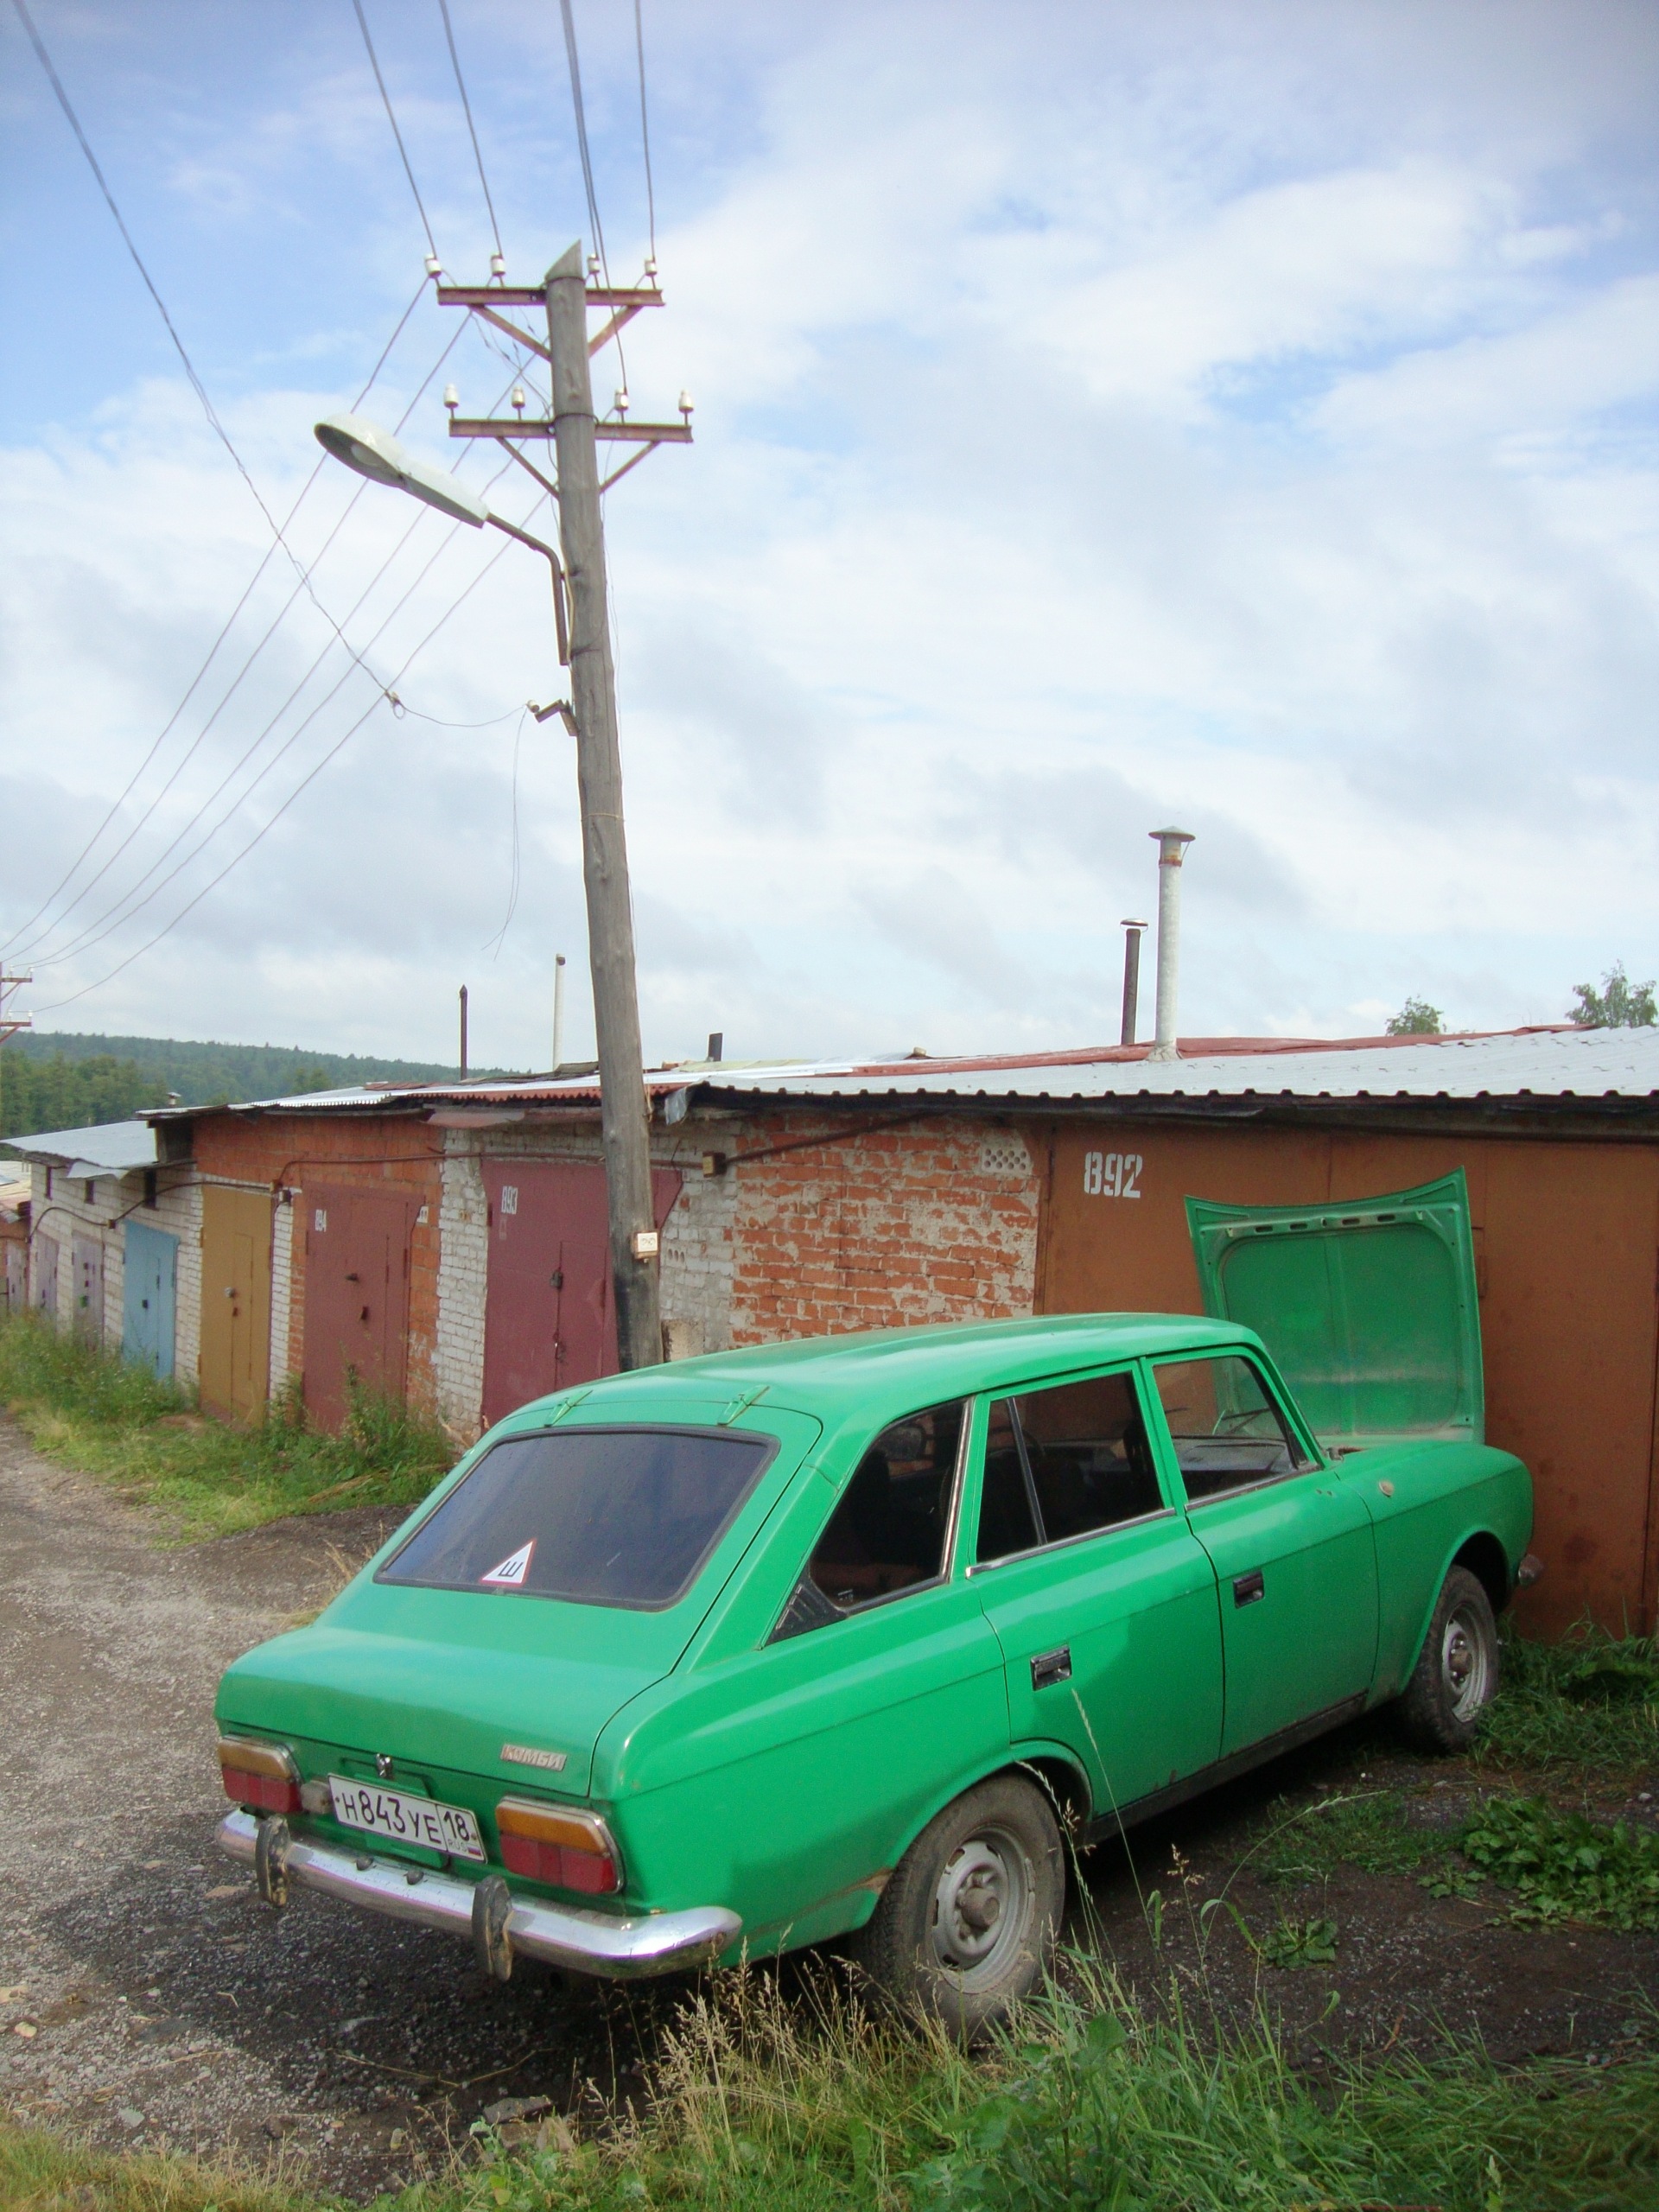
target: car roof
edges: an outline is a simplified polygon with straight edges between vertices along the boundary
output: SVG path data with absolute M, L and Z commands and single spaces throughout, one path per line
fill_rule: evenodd
M 604 1380 L 582 1394 L 594 1410 L 615 1411 L 621 1397 L 645 1401 L 668 1394 L 700 1395 L 710 1389 L 775 1393 L 776 1402 L 826 1417 L 877 1404 L 918 1407 L 990 1388 L 1020 1383 L 1111 1361 L 1256 1344 L 1253 1332 L 1236 1324 L 1190 1315 L 1116 1312 L 844 1333 L 779 1342 L 696 1357 Z

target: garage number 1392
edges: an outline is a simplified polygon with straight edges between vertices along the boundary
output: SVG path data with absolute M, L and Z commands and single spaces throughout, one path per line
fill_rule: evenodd
M 1084 1188 L 1086 1195 L 1137 1200 L 1142 1195 L 1138 1183 L 1145 1163 L 1139 1154 L 1090 1151 L 1084 1156 Z

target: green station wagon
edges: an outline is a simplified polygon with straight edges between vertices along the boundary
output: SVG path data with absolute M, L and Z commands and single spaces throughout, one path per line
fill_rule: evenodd
M 1389 1699 L 1427 1745 L 1466 1743 L 1497 1681 L 1496 1614 L 1530 1573 L 1531 1485 L 1520 1461 L 1479 1441 L 1478 1334 L 1471 1389 L 1471 1270 L 1453 1207 L 1450 1224 L 1372 1217 L 1372 1230 L 1416 1233 L 1447 1324 L 1425 1354 L 1423 1303 L 1399 1309 L 1368 1388 L 1347 1339 L 1380 1248 L 1334 1240 L 1332 1223 L 1230 1212 L 1194 1223 L 1213 1306 L 1263 1297 L 1305 1321 L 1312 1281 L 1327 1319 L 1289 1338 L 1332 1421 L 1322 1442 L 1255 1332 L 1236 1319 L 1110 1313 L 842 1336 L 712 1356 L 616 1377 L 529 1404 L 493 1429 L 314 1624 L 255 1648 L 226 1671 L 216 1705 L 229 1814 L 219 1837 L 275 1905 L 297 1884 L 406 1920 L 469 1933 L 485 1970 L 505 1979 L 518 1954 L 597 1975 L 645 1975 L 849 1936 L 878 1984 L 970 2033 L 1002 2014 L 1043 1973 L 1065 1906 L 1068 1842 L 1086 1847 Z

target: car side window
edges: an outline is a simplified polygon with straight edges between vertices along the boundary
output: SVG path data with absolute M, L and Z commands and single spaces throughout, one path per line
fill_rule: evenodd
M 980 1564 L 1079 1536 L 1161 1510 L 1163 1503 L 1134 1378 L 1121 1373 L 1044 1389 L 994 1402 L 989 1410 L 976 1554 Z
M 1239 1355 L 1157 1364 L 1154 1370 L 1156 1385 L 1190 1503 L 1198 1503 L 1208 1498 L 1303 1471 L 1314 1464 L 1291 1429 L 1254 1363 Z
M 966 1404 L 956 1402 L 920 1411 L 886 1427 L 867 1448 L 810 1558 L 772 1639 L 775 1641 L 838 1619 L 859 1607 L 938 1580 L 944 1574 Z

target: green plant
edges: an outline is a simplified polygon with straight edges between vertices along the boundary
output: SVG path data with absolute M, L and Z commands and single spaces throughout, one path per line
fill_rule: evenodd
M 1284 1918 L 1256 1944 L 1257 1954 L 1264 1964 L 1282 1968 L 1292 1968 L 1332 1962 L 1336 1958 L 1338 1923 L 1331 1917 L 1312 1916 L 1294 1919 Z
M 1436 1035 L 1444 1033 L 1444 1018 L 1441 1011 L 1421 998 L 1409 995 L 1400 1011 L 1387 1022 L 1385 1034 L 1397 1036 Z
M 1491 1798 L 1482 1804 L 1459 1833 L 1459 1847 L 1465 1858 L 1516 1896 L 1512 1917 L 1541 1923 L 1573 1919 L 1624 1929 L 1659 1928 L 1659 1836 L 1623 1822 L 1597 1823 L 1581 1813 L 1560 1811 L 1538 1798 Z

